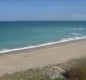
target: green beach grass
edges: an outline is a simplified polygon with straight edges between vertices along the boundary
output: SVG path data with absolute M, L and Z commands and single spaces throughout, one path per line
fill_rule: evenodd
M 53 74 L 54 70 L 55 70 L 52 65 L 47 65 L 49 66 L 46 66 L 42 68 L 34 68 L 23 71 L 18 72 L 11 74 L 6 74 L 1 77 L 0 76 L 0 80 L 64 80 L 60 78 L 56 78 L 52 79 L 49 77 L 49 74 Z
M 78 59 L 74 59 L 62 64 L 56 65 L 49 65 L 42 68 L 34 68 L 23 71 L 18 72 L 11 74 L 6 74 L 1 77 L 0 76 L 0 80 L 86 80 L 86 57 L 85 57 Z M 51 74 L 54 75 L 53 73 L 56 71 L 58 71 L 56 67 L 59 67 L 63 69 L 64 70 L 66 71 L 64 72 L 60 72 L 60 73 L 63 77 L 64 78 L 60 77 L 54 77 L 53 79 L 51 75 L 50 77 Z

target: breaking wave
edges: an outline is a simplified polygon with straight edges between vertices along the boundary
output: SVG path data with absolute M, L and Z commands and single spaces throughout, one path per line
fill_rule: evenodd
M 86 39 L 86 36 L 81 36 L 83 37 L 78 37 L 70 38 L 66 38 L 59 41 L 54 42 L 50 42 L 43 44 L 35 45 L 24 47 L 20 48 L 8 49 L 4 49 L 0 51 L 0 53 L 4 53 L 16 51 L 28 49 L 33 49 L 34 48 L 46 46 L 56 44 L 66 42 L 76 40 L 82 39 Z

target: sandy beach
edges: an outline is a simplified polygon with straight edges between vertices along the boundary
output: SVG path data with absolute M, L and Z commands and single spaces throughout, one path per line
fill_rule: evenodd
M 3 74 L 8 73 L 12 73 L 17 71 L 21 71 L 31 68 L 45 66 L 49 64 L 57 64 L 62 63 L 74 58 L 79 58 L 85 56 L 86 56 L 86 40 L 79 40 L 75 41 L 72 41 L 64 43 L 52 45 L 53 46 L 47 46 L 39 48 L 32 49 L 28 50 L 17 51 L 8 53 L 0 54 L 0 77 Z

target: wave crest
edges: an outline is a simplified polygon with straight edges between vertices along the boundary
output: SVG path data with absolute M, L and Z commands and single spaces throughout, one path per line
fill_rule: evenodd
M 84 30 L 84 28 L 74 28 L 71 30 Z
M 8 49 L 4 49 L 0 51 L 0 53 L 4 53 L 16 51 L 22 50 L 35 48 L 40 47 L 51 45 L 61 43 L 70 41 L 82 39 L 86 39 L 86 36 L 81 36 L 83 37 L 79 37 L 69 38 L 63 39 L 59 41 L 46 43 L 45 44 L 41 44 L 33 46 L 29 46 L 21 48 Z

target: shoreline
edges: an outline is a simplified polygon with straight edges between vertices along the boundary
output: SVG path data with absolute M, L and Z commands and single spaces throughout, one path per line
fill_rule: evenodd
M 73 41 L 81 40 L 86 39 L 86 36 L 81 36 L 83 37 L 79 37 L 69 38 L 63 39 L 58 41 L 52 42 L 41 44 L 35 45 L 24 47 L 11 49 L 3 50 L 0 51 L 0 54 L 10 53 L 13 52 L 20 51 L 33 49 L 43 47 L 55 45 L 59 44 L 57 45 L 61 44 Z
M 79 58 L 85 56 L 86 56 L 86 39 L 82 39 L 78 40 L 75 40 L 61 43 L 57 44 L 49 45 L 50 46 L 45 46 L 37 48 L 18 51 L 10 52 L 2 54 L 0 54 L 0 77 L 2 74 L 9 73 L 13 73 L 13 72 L 26 70 L 30 68 L 38 67 L 42 67 L 50 64 L 53 65 L 51 64 L 56 64 L 63 63 L 71 59 L 75 58 Z

